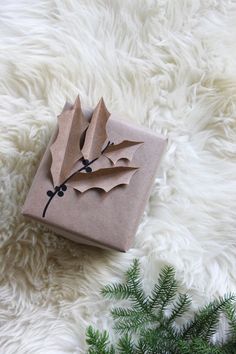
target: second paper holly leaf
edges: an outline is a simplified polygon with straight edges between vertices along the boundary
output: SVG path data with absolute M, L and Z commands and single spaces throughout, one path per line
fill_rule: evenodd
M 127 165 L 127 160 L 131 161 L 136 151 L 143 143 L 134 141 L 125 140 L 118 144 L 113 143 L 107 146 L 104 151 L 103 147 L 107 139 L 106 125 L 110 115 L 102 98 L 93 112 L 89 125 L 85 120 L 78 97 L 72 110 L 65 110 L 59 118 L 59 132 L 63 130 L 66 134 L 59 134 L 51 149 L 53 160 L 51 170 L 54 183 L 63 183 L 62 179 L 67 175 L 67 184 L 80 192 L 84 192 L 89 189 L 94 188 L 99 188 L 107 192 L 118 185 L 125 184 L 129 184 L 132 177 L 139 167 Z M 96 170 L 89 173 L 79 171 L 68 177 L 68 169 L 72 169 L 73 162 L 76 162 L 76 158 L 84 159 L 89 162 L 96 161 L 96 165 L 100 167 Z M 85 132 L 83 147 L 80 150 L 81 136 Z M 106 156 L 107 162 L 103 161 Z M 101 160 L 101 164 L 97 163 Z M 116 165 L 119 160 L 118 166 Z

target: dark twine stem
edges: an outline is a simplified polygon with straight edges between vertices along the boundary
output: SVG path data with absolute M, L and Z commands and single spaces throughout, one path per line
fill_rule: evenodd
M 61 188 L 64 185 L 76 174 L 84 170 L 90 165 L 97 160 L 98 160 L 99 157 L 92 160 L 84 166 L 80 168 L 80 169 L 76 171 L 71 175 L 64 181 L 59 185 L 61 186 L 56 186 L 53 193 L 50 197 L 44 208 L 42 216 L 44 218 L 46 214 L 46 212 L 52 200 Z M 108 147 L 108 146 L 114 144 L 109 142 L 111 141 L 108 141 L 107 145 L 105 147 L 101 152 L 102 155 Z

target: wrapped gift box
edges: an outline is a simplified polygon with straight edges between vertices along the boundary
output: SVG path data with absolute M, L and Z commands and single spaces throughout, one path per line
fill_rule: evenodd
M 36 173 L 22 210 L 23 215 L 34 219 L 46 225 L 57 233 L 76 242 L 106 248 L 122 251 L 126 251 L 132 246 L 133 240 L 148 200 L 157 171 L 167 143 L 167 139 L 145 128 L 129 124 L 112 114 L 108 113 L 102 98 L 94 111 L 81 111 L 79 96 L 73 106 L 67 103 L 58 119 L 58 125 L 50 141 Z

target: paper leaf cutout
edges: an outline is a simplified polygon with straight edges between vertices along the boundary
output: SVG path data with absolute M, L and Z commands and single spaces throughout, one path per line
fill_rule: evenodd
M 68 176 L 74 164 L 82 155 L 80 148 L 80 140 L 81 136 L 87 127 L 88 123 L 85 118 L 82 112 L 81 107 L 79 95 L 76 100 L 74 105 L 70 107 L 67 102 L 62 112 L 58 117 L 58 125 L 59 127 L 58 134 L 55 141 L 50 148 L 52 159 L 51 171 L 54 187 L 60 185 Z
M 115 145 L 111 145 L 105 150 L 103 154 L 113 162 L 113 164 L 116 164 L 118 160 L 122 159 L 126 159 L 130 161 L 132 160 L 133 156 L 136 151 L 143 143 L 144 142 L 140 142 L 132 141 L 125 140 L 119 144 Z
M 101 98 L 93 113 L 88 129 L 87 128 L 84 144 L 82 150 L 83 158 L 90 161 L 99 157 L 101 154 L 102 147 L 107 137 L 106 130 L 106 124 L 110 114 L 107 109 L 102 98 Z
M 106 192 L 108 192 L 113 188 L 119 185 L 124 184 L 129 184 L 130 180 L 134 174 L 138 169 L 137 167 L 113 167 L 111 168 L 100 169 L 96 171 L 88 173 L 80 172 L 74 175 L 67 183 L 69 185 L 80 192 L 84 192 L 92 188 L 98 188 L 103 190 Z

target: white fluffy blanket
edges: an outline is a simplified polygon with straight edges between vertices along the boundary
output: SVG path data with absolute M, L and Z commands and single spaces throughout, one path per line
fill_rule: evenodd
M 231 291 L 236 292 L 236 91 L 236 3 L 232 0 L 80 0 L 9 0 L 0 2 L 0 180 L 1 231 L 0 268 L 0 354 L 32 354 L 85 353 L 85 329 L 90 323 L 100 329 L 113 327 L 108 313 L 114 304 L 102 298 L 99 293 L 102 286 L 113 281 L 121 280 L 133 257 L 138 257 L 142 265 L 145 290 L 150 290 L 163 264 L 174 265 L 183 290 L 190 289 L 194 309 L 215 296 Z M 131 121 L 140 123 L 169 136 L 168 148 L 132 249 L 126 254 L 77 245 L 53 234 L 37 223 L 27 222 L 19 213 L 41 157 L 66 99 L 73 100 L 79 92 L 84 106 L 94 106 L 102 94 L 110 111 L 118 111 Z

